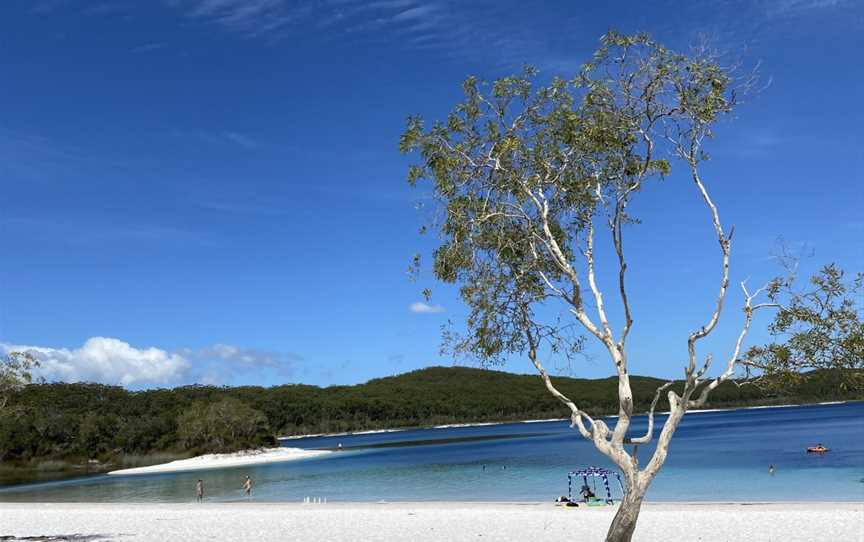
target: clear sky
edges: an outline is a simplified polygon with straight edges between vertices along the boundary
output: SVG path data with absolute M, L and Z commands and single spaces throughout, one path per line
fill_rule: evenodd
M 422 194 L 407 187 L 404 174 L 411 159 L 397 153 L 398 137 L 409 113 L 440 119 L 459 97 L 461 79 L 472 73 L 487 79 L 510 74 L 527 62 L 540 68 L 542 77 L 572 76 L 610 26 L 625 32 L 646 30 L 672 48 L 685 49 L 701 32 L 750 66 L 759 61 L 768 87 L 719 130 L 704 177 L 727 225 L 735 224 L 732 278 L 757 285 L 779 271 L 769 256 L 779 235 L 792 247 L 809 246 L 805 271 L 833 260 L 850 270 L 864 270 L 864 148 L 862 141 L 864 82 L 864 3 L 851 0 L 790 0 L 669 2 L 341 0 L 298 2 L 286 0 L 4 0 L 0 6 L 0 317 L 0 349 L 38 347 L 48 378 L 119 383 L 135 388 L 196 382 L 227 384 L 300 382 L 324 385 L 354 383 L 430 365 L 452 364 L 438 354 L 441 324 L 466 316 L 452 288 L 437 284 L 427 271 L 413 284 L 405 273 L 412 254 L 432 245 L 416 232 L 423 219 L 413 205 Z M 632 372 L 662 376 L 680 375 L 689 331 L 708 318 L 719 275 L 716 242 L 699 198 L 680 172 L 645 193 L 636 210 L 645 223 L 630 233 L 630 268 L 636 324 L 631 337 Z M 740 321 L 740 292 L 733 288 L 721 327 L 704 352 L 727 355 Z M 594 348 L 566 374 L 595 377 L 610 373 L 607 360 Z M 529 372 L 527 360 L 513 359 L 507 370 Z M 417 305 L 426 286 L 434 292 L 430 306 Z M 756 323 L 755 339 L 765 338 L 766 316 Z

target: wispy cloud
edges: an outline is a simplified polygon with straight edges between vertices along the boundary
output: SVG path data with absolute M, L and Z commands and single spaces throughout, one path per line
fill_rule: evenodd
M 311 3 L 305 6 L 301 4 L 290 4 L 282 0 L 175 0 L 172 4 L 184 11 L 188 17 L 215 23 L 232 30 L 252 35 L 258 35 L 272 33 L 293 22 L 305 13 L 309 12 Z
M 225 140 L 247 149 L 257 149 L 260 145 L 257 141 L 247 135 L 238 132 L 230 131 L 222 131 L 219 135 Z
M 186 349 L 181 350 L 181 354 L 192 362 L 194 367 L 190 372 L 190 379 L 198 383 L 212 385 L 222 385 L 234 382 L 238 379 L 248 381 L 252 379 L 261 382 L 269 382 L 275 378 L 281 381 L 297 373 L 298 364 L 305 360 L 301 355 L 290 352 L 278 352 L 218 343 L 198 350 Z
M 108 152 L 88 148 L 88 141 L 63 141 L 37 133 L 6 129 L 0 124 L 0 178 L 45 182 L 65 178 L 74 173 L 110 172 L 114 173 L 125 170 L 127 163 Z
M 192 357 L 208 359 L 218 359 L 250 367 L 263 367 L 283 368 L 295 362 L 303 361 L 304 357 L 295 353 L 287 353 L 240 347 L 232 345 L 218 343 L 188 354 Z
M 50 13 L 70 3 L 70 0 L 43 0 L 38 2 L 35 2 L 31 8 L 30 12 L 34 14 L 45 14 Z
M 265 36 L 278 39 L 291 36 L 293 31 L 310 27 L 326 29 L 322 39 L 355 39 L 369 41 L 391 40 L 400 47 L 418 50 L 436 50 L 454 57 L 494 57 L 493 62 L 505 61 L 509 64 L 519 65 L 532 58 L 526 58 L 526 53 L 536 59 L 546 58 L 538 53 L 538 45 L 547 42 L 542 28 L 529 28 L 502 16 L 502 7 L 499 3 L 485 0 L 457 5 L 445 0 L 382 0 L 367 2 L 360 0 L 346 0 L 298 3 L 284 0 L 173 0 L 171 4 L 188 18 L 210 24 L 217 24 L 231 31 L 250 36 Z
M 769 129 L 757 129 L 743 134 L 735 141 L 726 143 L 727 146 L 731 146 L 731 150 L 733 154 L 743 157 L 766 157 L 775 155 L 783 149 L 781 148 L 791 140 L 788 136 L 782 136 L 776 131 Z
M 166 44 L 161 42 L 152 42 L 133 47 L 130 52 L 137 54 L 146 53 L 162 49 L 166 47 Z
M 285 207 L 272 202 L 266 203 L 258 201 L 250 202 L 245 202 L 234 200 L 229 200 L 206 199 L 194 202 L 200 207 L 214 211 L 241 214 L 248 214 L 262 216 L 275 216 L 287 213 L 288 211 Z
M 124 2 L 116 2 L 106 1 L 97 3 L 85 8 L 84 13 L 88 15 L 106 15 L 128 11 L 133 7 L 129 4 Z
M 409 21 L 413 21 L 421 19 L 430 15 L 436 11 L 435 5 L 423 5 L 410 8 L 393 15 L 390 19 L 392 22 Z
M 848 7 L 855 4 L 856 0 L 769 0 L 764 3 L 764 12 L 770 17 L 791 17 L 804 16 L 815 12 L 832 9 Z
M 437 313 L 441 313 L 445 311 L 444 307 L 440 305 L 432 305 L 422 302 L 414 302 L 409 306 L 409 310 L 414 313 L 422 314 Z
M 174 130 L 170 134 L 174 138 L 196 140 L 213 145 L 228 145 L 238 147 L 247 150 L 253 150 L 263 147 L 263 142 L 248 134 L 234 130 L 225 129 L 211 131 L 201 130 Z
M 60 218 L 39 219 L 6 215 L 0 217 L 0 227 L 12 234 L 29 238 L 59 240 L 74 245 L 88 246 L 112 243 L 125 245 L 150 244 L 168 244 L 214 248 L 222 246 L 220 240 L 206 233 L 163 224 L 141 223 L 118 224 L 111 220 L 64 220 Z
M 519 68 L 525 61 L 544 66 L 549 62 L 561 62 L 551 51 L 552 41 L 560 40 L 561 33 L 549 33 L 549 26 L 575 28 L 570 19 L 552 16 L 550 10 L 532 10 L 521 16 L 516 15 L 520 9 L 517 3 L 486 0 L 457 3 L 447 0 L 324 0 L 302 2 L 292 0 L 162 0 L 162 5 L 188 22 L 217 26 L 239 35 L 274 42 L 301 37 L 309 40 L 373 42 L 385 41 L 403 49 L 432 52 L 454 59 L 479 60 L 492 67 Z M 69 0 L 43 0 L 35 9 L 47 14 L 68 5 L 81 5 Z M 118 0 L 102 0 L 97 9 L 106 13 L 127 8 Z M 322 29 L 317 34 L 309 29 Z

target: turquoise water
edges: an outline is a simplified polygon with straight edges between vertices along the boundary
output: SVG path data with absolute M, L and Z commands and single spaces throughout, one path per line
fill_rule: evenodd
M 36 484 L 0 487 L 0 501 L 176 502 L 193 500 L 196 479 L 204 479 L 208 500 L 227 501 L 242 499 L 241 483 L 248 473 L 255 482 L 255 501 L 301 501 L 306 495 L 336 501 L 391 501 L 450 500 L 547 501 L 567 492 L 567 473 L 575 468 L 592 465 L 613 467 L 607 460 L 562 421 L 422 430 L 349 436 L 315 437 L 286 441 L 287 446 L 314 449 L 333 449 L 341 442 L 344 450 L 320 458 L 258 466 L 183 473 L 113 477 L 103 475 Z M 864 402 L 836 405 L 755 409 L 687 414 L 672 443 L 668 460 L 649 491 L 649 501 L 864 501 Z M 832 449 L 822 456 L 804 452 L 819 441 Z M 640 461 L 647 462 L 654 447 L 642 446 L 639 452 Z M 645 430 L 645 418 L 634 420 L 634 434 Z M 768 475 L 768 464 L 775 465 L 775 475 Z

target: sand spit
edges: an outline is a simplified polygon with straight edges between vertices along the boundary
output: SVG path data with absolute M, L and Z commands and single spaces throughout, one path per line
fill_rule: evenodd
M 260 450 L 252 450 L 226 454 L 209 454 L 162 464 L 111 471 L 108 475 L 128 475 L 191 471 L 245 466 L 269 463 L 299 460 L 331 453 L 324 450 L 308 450 L 296 448 L 279 447 Z

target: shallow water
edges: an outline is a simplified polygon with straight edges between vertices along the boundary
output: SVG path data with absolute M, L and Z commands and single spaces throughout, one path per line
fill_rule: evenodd
M 314 449 L 331 449 L 342 443 L 344 450 L 319 458 L 257 466 L 194 472 L 128 476 L 97 476 L 0 488 L 0 501 L 48 501 L 174 502 L 193 500 L 196 479 L 203 478 L 208 500 L 227 501 L 243 499 L 241 485 L 246 474 L 255 480 L 254 499 L 258 501 L 300 501 L 307 496 L 337 501 L 392 501 L 447 500 L 470 501 L 545 501 L 567 493 L 567 473 L 575 468 L 592 465 L 613 467 L 604 457 L 563 422 L 538 422 L 296 439 L 285 441 L 286 446 Z M 835 405 L 752 409 L 688 414 L 674 437 L 668 460 L 648 492 L 648 501 L 864 501 L 864 402 Z M 832 450 L 823 455 L 805 453 L 805 448 L 820 442 Z M 648 462 L 654 446 L 642 446 L 638 455 L 643 464 Z M 633 434 L 644 431 L 646 419 L 634 419 Z M 775 475 L 768 475 L 769 463 L 775 465 Z M 615 497 L 621 493 L 611 480 Z M 597 492 L 602 493 L 602 482 L 598 481 Z

